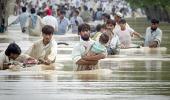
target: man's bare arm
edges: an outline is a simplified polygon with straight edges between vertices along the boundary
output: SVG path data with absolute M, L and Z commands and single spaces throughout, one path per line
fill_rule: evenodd
M 101 59 L 104 59 L 105 57 L 105 55 L 103 54 L 96 54 L 98 55 L 85 56 L 83 58 L 84 60 L 91 61 L 97 61 Z
M 82 59 L 81 59 L 77 61 L 76 64 L 81 65 L 95 65 L 99 62 L 97 61 L 89 61 Z
M 137 36 L 138 38 L 143 39 L 145 38 L 141 35 L 141 34 L 137 32 L 133 32 L 133 34 Z

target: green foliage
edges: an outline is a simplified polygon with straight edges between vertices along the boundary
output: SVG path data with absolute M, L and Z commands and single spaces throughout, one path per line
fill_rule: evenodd
M 170 0 L 125 0 L 132 6 L 130 7 L 137 8 L 143 8 L 147 6 L 159 6 L 166 7 L 170 7 Z

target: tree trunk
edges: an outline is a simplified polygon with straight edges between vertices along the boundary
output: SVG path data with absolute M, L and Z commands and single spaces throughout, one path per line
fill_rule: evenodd
M 0 33 L 3 33 L 6 29 L 8 25 L 8 18 L 11 13 L 11 11 L 12 13 L 14 8 L 15 2 L 15 0 L 0 0 Z

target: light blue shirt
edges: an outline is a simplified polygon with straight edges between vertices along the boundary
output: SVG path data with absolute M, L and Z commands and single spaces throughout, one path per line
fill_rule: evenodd
M 94 44 L 92 46 L 91 51 L 98 54 L 100 53 L 107 52 L 107 51 L 106 47 L 102 44 L 99 42 L 98 41 L 94 42 Z
M 20 15 L 19 16 L 12 24 L 15 24 L 20 23 L 21 31 L 23 28 L 24 27 L 25 27 L 27 20 L 29 16 L 30 15 L 26 12 L 24 13 L 23 13 Z
M 63 35 L 67 32 L 68 28 L 69 24 L 70 26 L 70 21 L 66 18 L 64 17 L 62 20 L 58 18 L 58 32 L 55 34 L 61 35 Z
M 158 28 L 154 31 L 152 33 L 151 27 L 148 27 L 146 30 L 146 32 L 144 44 L 145 47 L 149 46 L 150 43 L 154 41 L 157 41 L 158 42 L 158 46 L 160 46 L 161 41 L 162 37 L 162 30 Z

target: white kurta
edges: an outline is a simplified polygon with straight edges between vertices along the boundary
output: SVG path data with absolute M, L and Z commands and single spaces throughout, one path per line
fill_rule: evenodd
M 43 39 L 40 40 L 34 43 L 30 49 L 26 51 L 26 54 L 30 55 L 30 56 L 35 58 L 36 59 L 47 59 L 53 62 L 55 62 L 56 57 L 57 53 L 57 44 L 55 40 L 53 39 L 46 45 L 43 44 Z
M 147 46 L 145 47 L 149 46 L 150 43 L 154 41 L 157 41 L 158 42 L 158 46 L 160 46 L 162 38 L 162 30 L 158 28 L 154 31 L 152 33 L 151 27 L 148 27 L 146 30 L 145 41 L 144 42 L 144 46 Z
M 53 27 L 55 30 L 56 32 L 58 29 L 58 22 L 56 18 L 52 16 L 48 15 L 44 17 L 43 20 L 45 24 L 45 25 L 49 25 Z

